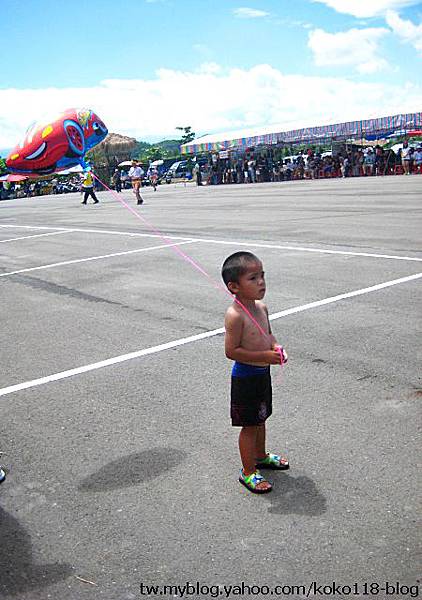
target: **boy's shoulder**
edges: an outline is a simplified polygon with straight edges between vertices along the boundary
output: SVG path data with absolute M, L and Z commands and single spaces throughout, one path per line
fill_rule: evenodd
M 248 316 L 246 310 L 241 306 L 234 301 L 227 309 L 225 315 L 226 319 L 237 320 L 244 320 Z M 266 304 L 259 300 L 255 300 L 255 311 L 252 310 L 252 312 L 264 312 L 268 315 L 268 310 Z
M 240 306 L 233 302 L 227 309 L 225 314 L 226 318 L 239 318 L 243 316 L 243 311 Z
M 263 311 L 268 314 L 268 309 L 265 303 L 259 300 L 257 300 L 255 301 L 255 305 L 257 309 L 258 310 L 259 310 Z

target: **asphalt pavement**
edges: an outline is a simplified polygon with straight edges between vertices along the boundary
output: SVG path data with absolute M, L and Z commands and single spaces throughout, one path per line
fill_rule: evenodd
M 138 218 L 106 191 L 98 194 L 100 205 L 81 206 L 78 194 L 0 201 L 1 368 L 0 373 L 0 461 L 8 475 L 0 490 L 0 597 L 22 600 L 137 600 L 141 598 L 277 597 L 282 598 L 410 598 L 420 580 L 420 547 L 417 526 L 420 484 L 420 370 L 422 250 L 421 246 L 422 176 L 394 177 L 198 187 L 181 183 L 144 190 L 145 204 L 138 208 L 130 190 L 120 196 L 143 217 Z M 262 258 L 267 278 L 266 299 L 275 336 L 289 351 L 289 363 L 280 374 L 274 367 L 274 414 L 268 422 L 268 450 L 289 455 L 291 470 L 268 475 L 275 487 L 271 495 L 254 496 L 238 484 L 237 431 L 229 421 L 230 362 L 224 356 L 223 318 L 229 299 L 211 280 L 219 281 L 223 258 L 240 249 L 248 249 Z M 175 244 L 209 274 L 209 280 L 168 244 Z

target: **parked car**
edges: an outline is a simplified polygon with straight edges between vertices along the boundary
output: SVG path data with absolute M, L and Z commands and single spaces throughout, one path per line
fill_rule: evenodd
M 186 175 L 187 165 L 187 161 L 185 160 L 183 161 L 177 161 L 172 164 L 169 169 L 167 173 L 171 175 L 172 178 L 181 177 L 185 177 Z
M 162 179 L 166 184 L 170 184 L 172 181 L 172 175 L 170 171 L 168 171 L 163 174 Z

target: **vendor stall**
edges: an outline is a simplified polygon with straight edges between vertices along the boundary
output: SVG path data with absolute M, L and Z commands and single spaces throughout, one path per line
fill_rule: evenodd
M 317 144 L 333 140 L 344 140 L 376 138 L 386 137 L 400 131 L 422 131 L 422 112 L 418 112 L 371 119 L 296 129 L 288 131 L 271 131 L 268 127 L 260 131 L 229 132 L 204 136 L 181 146 L 181 153 L 193 155 L 204 152 L 217 152 L 223 150 L 261 146 L 287 145 L 304 143 L 311 144 Z

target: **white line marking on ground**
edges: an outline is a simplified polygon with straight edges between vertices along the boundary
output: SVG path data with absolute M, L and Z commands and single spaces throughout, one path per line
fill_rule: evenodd
M 166 248 L 177 245 L 193 243 L 194 239 L 173 244 L 164 244 L 156 246 L 114 253 L 98 256 L 59 262 L 35 267 L 22 269 L 10 272 L 0 274 L 0 277 L 4 277 L 22 273 L 30 272 L 38 270 L 47 269 L 60 266 L 64 266 L 77 263 L 80 263 L 97 260 L 113 257 L 126 255 L 148 251 Z
M 274 314 L 270 316 L 270 320 L 277 319 L 283 316 L 293 314 L 341 300 L 380 290 L 385 288 L 404 283 L 418 279 L 422 277 L 422 273 L 408 276 L 386 282 L 358 290 L 353 291 L 331 297 L 282 311 Z
M 290 250 L 315 253 L 344 255 L 368 257 L 388 259 L 411 261 L 418 261 L 422 262 L 422 258 L 417 257 L 413 257 L 381 254 L 360 252 L 333 250 L 312 248 L 270 244 L 257 242 L 253 241 L 247 242 L 225 241 L 215 240 L 204 238 L 193 238 L 198 242 L 202 242 L 226 245 L 239 246 L 255 247 L 275 249 L 286 250 Z
M 21 240 L 28 239 L 50 236 L 56 235 L 63 234 L 74 231 L 75 230 L 68 230 L 68 231 L 54 231 L 52 232 L 40 234 L 36 234 L 32 235 L 13 238 L 2 240 L 0 240 L 0 243 L 2 243 Z
M 0 396 L 6 395 L 17 391 L 45 384 L 50 382 L 59 380 L 76 375 L 116 364 L 179 346 L 202 339 L 220 334 L 224 332 L 224 328 L 221 328 L 170 342 L 138 351 L 104 360 L 99 362 L 58 373 L 45 377 L 0 389 Z
M 4 396 L 19 391 L 95 370 L 144 356 L 156 353 L 203 339 L 212 337 L 224 333 L 224 328 L 217 329 L 184 338 L 127 354 L 115 357 L 91 364 L 57 373 L 52 375 L 10 386 L 0 389 L 0 396 Z M 269 316 L 271 321 L 289 315 L 332 303 L 341 300 L 376 291 L 385 288 L 418 279 L 422 277 L 422 273 L 417 274 L 386 282 L 358 290 L 338 295 L 275 313 Z
M 206 238 L 181 237 L 166 234 L 165 237 L 172 240 L 188 240 L 197 242 L 236 246 L 256 247 L 283 250 L 290 250 L 314 253 L 346 255 L 395 260 L 411 261 L 422 262 L 422 258 L 405 256 L 371 253 L 314 248 L 295 246 L 274 244 L 252 240 L 247 242 L 219 240 Z M 10 227 L 36 229 L 50 229 L 86 233 L 96 233 L 137 237 L 152 237 L 154 238 L 161 237 L 156 234 L 152 234 L 128 232 L 96 229 L 71 228 L 59 228 L 31 226 L 5 225 L 0 225 L 0 227 Z
M 69 228 L 52 227 L 46 226 L 30 226 L 26 225 L 6 224 L 1 224 L 0 227 L 5 228 L 17 228 L 24 229 L 45 230 L 68 230 Z
M 50 230 L 67 232 L 68 231 L 72 232 L 104 234 L 113 235 L 135 237 L 146 237 L 159 238 L 158 234 L 136 232 L 120 231 L 97 229 L 75 228 L 51 227 L 28 226 L 12 225 L 6 224 L 8 225 L 0 225 L 0 227 L 23 228 L 39 230 Z M 169 236 L 165 235 L 168 239 L 179 240 L 192 240 L 194 239 L 191 237 Z

